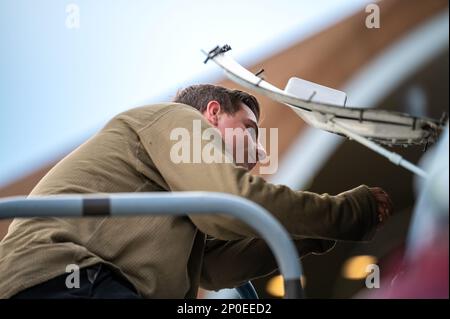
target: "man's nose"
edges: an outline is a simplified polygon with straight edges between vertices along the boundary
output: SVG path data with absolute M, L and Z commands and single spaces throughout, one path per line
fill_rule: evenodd
M 267 156 L 266 150 L 265 149 L 262 144 L 258 141 L 257 149 L 258 161 L 260 161 L 264 160 Z

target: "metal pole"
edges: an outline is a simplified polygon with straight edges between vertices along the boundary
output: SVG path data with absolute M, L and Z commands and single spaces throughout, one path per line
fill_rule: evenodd
M 249 282 L 246 283 L 236 288 L 237 292 L 238 292 L 242 299 L 258 299 L 258 295 L 253 285 Z
M 426 179 L 429 174 L 417 166 L 406 160 L 401 156 L 397 153 L 391 152 L 379 145 L 355 133 L 341 124 L 336 122 L 337 121 L 330 120 L 339 131 L 350 138 L 358 142 L 379 154 L 387 158 L 395 164 L 403 167 L 417 175 L 421 177 Z
M 260 206 L 246 199 L 234 195 L 210 192 L 156 192 L 154 193 L 117 193 L 105 195 L 96 194 L 80 195 L 60 195 L 27 197 L 16 197 L 4 198 L 0 200 L 0 218 L 60 217 L 107 216 L 160 215 L 183 215 L 198 214 L 203 215 L 220 214 L 229 215 L 243 221 L 254 229 L 267 243 L 274 255 L 284 278 L 285 288 L 285 299 L 303 298 L 303 290 L 301 286 L 300 279 L 302 273 L 298 253 L 289 235 L 280 223 L 266 210 Z

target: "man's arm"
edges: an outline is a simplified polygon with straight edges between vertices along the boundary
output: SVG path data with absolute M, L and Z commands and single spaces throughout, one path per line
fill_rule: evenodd
M 200 282 L 200 286 L 205 289 L 214 290 L 237 287 L 248 281 L 268 275 L 276 270 L 278 266 L 274 258 L 270 249 L 262 239 L 252 238 L 230 241 L 225 241 L 209 238 L 206 243 Z M 299 256 L 303 257 L 309 254 L 322 254 L 332 249 L 336 241 L 305 238 L 294 240 Z
M 278 219 L 291 235 L 296 236 L 345 240 L 361 240 L 366 238 L 378 223 L 377 204 L 368 187 L 362 186 L 335 196 L 301 191 L 294 191 L 283 185 L 273 185 L 237 166 L 232 163 L 218 163 L 192 162 L 195 140 L 202 136 L 194 136 L 193 122 L 200 124 L 202 132 L 211 127 L 198 111 L 188 106 L 175 105 L 157 114 L 152 122 L 138 132 L 142 144 L 171 191 L 210 191 L 228 193 L 246 198 L 262 206 Z M 190 219 L 201 231 L 218 239 L 233 240 L 249 237 L 258 237 L 257 233 L 248 226 L 231 217 L 220 215 L 201 216 L 193 214 Z M 176 144 L 180 145 L 180 140 L 171 140 L 170 135 L 174 128 L 189 133 L 190 163 L 175 163 L 172 157 Z M 200 149 L 205 151 L 205 145 L 210 144 L 209 140 L 202 140 Z

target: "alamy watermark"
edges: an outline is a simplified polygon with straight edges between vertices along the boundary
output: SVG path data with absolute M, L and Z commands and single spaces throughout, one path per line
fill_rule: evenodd
M 367 15 L 365 20 L 365 24 L 368 29 L 378 29 L 381 27 L 380 20 L 380 7 L 376 4 L 373 3 L 366 6 L 365 11 L 365 12 L 369 14 Z
M 183 163 L 234 163 L 238 165 L 259 163 L 259 173 L 264 174 L 272 174 L 276 172 L 278 168 L 278 128 L 273 128 L 267 129 L 259 127 L 258 132 L 251 128 L 246 129 L 236 128 L 226 128 L 222 137 L 217 128 L 210 127 L 202 130 L 201 120 L 193 120 L 192 126 L 192 130 L 182 127 L 172 129 L 170 133 L 170 140 L 175 141 L 170 150 L 170 158 L 172 162 L 176 164 Z M 267 148 L 271 152 L 266 153 Z
M 365 284 L 367 288 L 371 289 L 376 288 L 380 288 L 380 270 L 378 265 L 374 264 L 370 264 L 368 265 L 367 265 L 365 270 L 368 274 L 365 280 Z
M 79 29 L 80 27 L 80 8 L 77 4 L 73 3 L 71 3 L 66 5 L 65 10 L 66 14 L 65 24 L 66 28 L 71 29 Z
M 70 273 L 66 276 L 65 284 L 68 289 L 79 288 L 80 288 L 80 269 L 78 265 L 74 264 L 70 264 L 66 266 L 66 273 Z

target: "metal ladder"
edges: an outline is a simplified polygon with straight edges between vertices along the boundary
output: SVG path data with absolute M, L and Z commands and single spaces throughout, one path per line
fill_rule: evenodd
M 275 257 L 284 280 L 285 293 L 284 298 L 289 299 L 295 299 L 304 297 L 300 279 L 302 272 L 300 261 L 297 251 L 289 235 L 281 224 L 266 210 L 260 206 L 246 199 L 234 195 L 210 192 L 153 192 L 149 193 L 80 194 L 22 197 L 8 197 L 0 199 L 0 218 L 63 217 L 81 217 L 155 215 L 204 215 L 219 214 L 228 215 L 238 219 L 252 227 L 267 243 Z M 243 298 L 258 298 L 252 284 L 248 283 L 236 289 Z

